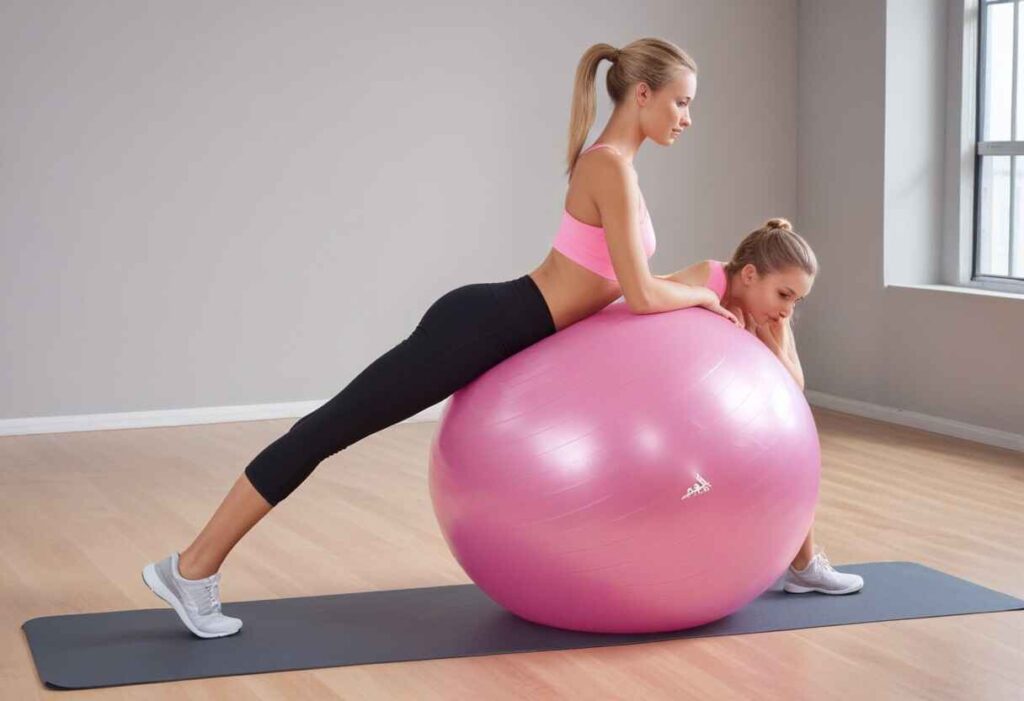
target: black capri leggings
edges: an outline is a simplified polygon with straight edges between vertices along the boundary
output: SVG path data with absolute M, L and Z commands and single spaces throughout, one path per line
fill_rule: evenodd
M 244 471 L 252 486 L 273 506 L 295 491 L 320 462 L 361 439 L 437 403 L 497 364 L 556 331 L 554 320 L 540 290 L 528 274 L 505 282 L 467 284 L 445 293 L 428 308 L 412 334 L 370 364 L 333 398 L 295 423 L 290 430 L 259 453 Z

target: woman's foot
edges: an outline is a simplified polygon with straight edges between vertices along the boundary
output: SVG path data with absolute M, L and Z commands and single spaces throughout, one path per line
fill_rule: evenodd
M 819 551 L 804 568 L 798 570 L 791 566 L 787 569 L 783 591 L 790 593 L 805 593 L 814 591 L 833 595 L 854 593 L 862 588 L 864 583 L 861 576 L 849 573 L 838 572 L 832 567 L 823 551 Z
M 165 559 L 145 565 L 142 574 L 145 584 L 159 597 L 172 606 L 182 621 L 195 635 L 205 638 L 221 637 L 237 633 L 242 627 L 242 620 L 222 615 L 219 594 L 220 573 L 196 580 L 185 579 L 178 568 L 179 554 L 175 552 Z

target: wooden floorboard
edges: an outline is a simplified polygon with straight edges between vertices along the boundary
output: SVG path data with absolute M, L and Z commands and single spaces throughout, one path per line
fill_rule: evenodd
M 347 667 L 199 680 L 74 692 L 94 698 L 207 698 L 481 699 L 607 698 L 612 699 L 1024 699 L 1024 612 L 900 621 L 604 648 Z M 40 685 L 20 624 L 36 616 L 156 607 L 162 605 L 139 579 L 142 565 L 188 545 L 249 460 L 295 422 L 291 419 L 215 425 L 0 437 L 0 650 L 0 697 L 24 699 L 54 695 Z M 1024 592 L 1024 454 L 816 408 L 824 466 L 815 533 L 833 563 L 911 560 L 1022 598 Z M 332 457 L 246 536 L 223 566 L 222 599 L 230 601 L 462 583 L 470 582 L 449 553 L 433 516 L 427 486 L 427 452 L 436 423 L 394 425 Z

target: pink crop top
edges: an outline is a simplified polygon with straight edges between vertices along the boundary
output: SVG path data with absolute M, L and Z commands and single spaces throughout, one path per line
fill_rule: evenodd
M 617 281 L 602 227 L 590 225 L 575 219 L 568 211 L 564 209 L 561 223 L 552 246 L 568 258 L 597 274 L 610 280 Z M 640 227 L 644 252 L 649 259 L 656 249 L 656 239 L 653 226 L 641 192 L 640 199 Z M 598 147 L 614 148 L 606 144 L 596 143 L 582 153 Z
M 726 275 L 723 262 L 715 260 L 710 260 L 710 274 L 706 286 L 716 293 L 720 300 L 725 293 L 727 284 Z

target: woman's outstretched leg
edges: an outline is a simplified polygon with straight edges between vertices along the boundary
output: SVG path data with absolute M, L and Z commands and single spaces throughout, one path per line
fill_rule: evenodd
M 283 435 L 266 447 L 250 462 L 194 541 L 180 553 L 178 563 L 180 574 L 187 579 L 201 579 L 217 573 L 229 553 L 247 532 L 306 479 L 321 462 L 360 439 L 398 422 L 441 400 L 453 391 L 453 384 L 471 380 L 460 374 L 432 374 L 428 364 L 439 359 L 438 351 L 418 331 L 377 359 L 333 398 L 313 412 L 301 418 Z M 475 363 L 466 363 L 467 371 Z
M 430 375 L 429 361 L 437 359 L 437 352 L 418 329 L 414 334 L 390 350 L 365 369 L 337 395 L 313 412 L 301 418 L 283 435 L 262 450 L 248 465 L 197 537 L 179 556 L 180 574 L 187 579 L 205 578 L 217 572 L 232 549 L 250 529 L 304 481 L 321 462 L 358 440 L 404 419 L 439 401 L 454 390 L 450 383 L 463 381 L 463 377 Z
M 429 308 L 412 334 L 367 367 L 335 397 L 294 424 L 288 432 L 262 450 L 247 467 L 198 536 L 185 550 L 146 566 L 142 576 L 151 589 L 175 608 L 183 622 L 200 637 L 218 637 L 235 633 L 241 628 L 241 620 L 221 615 L 217 587 L 220 566 L 234 546 L 258 522 L 310 475 L 320 462 L 362 438 L 409 417 L 437 403 L 498 363 L 557 330 L 541 292 L 528 275 L 508 282 L 467 285 L 445 294 Z
M 191 544 L 179 554 L 178 569 L 183 578 L 194 580 L 205 578 L 217 572 L 230 551 L 247 532 L 273 508 L 256 490 L 249 481 L 248 477 L 243 473 L 238 478 L 209 521 Z
M 427 338 L 419 329 L 370 365 L 330 401 L 294 424 L 288 432 L 263 449 L 244 471 L 195 540 L 180 554 L 176 552 L 143 568 L 143 579 L 153 592 L 170 605 L 193 633 L 204 638 L 229 636 L 241 630 L 242 620 L 221 614 L 219 591 L 220 567 L 233 548 L 249 530 L 305 480 L 320 462 L 365 436 L 419 412 L 454 391 L 448 384 L 456 375 L 430 373 L 424 364 L 440 357 L 431 347 L 442 336 Z M 480 360 L 476 346 L 459 357 Z M 475 363 L 468 363 L 460 372 L 469 372 Z

